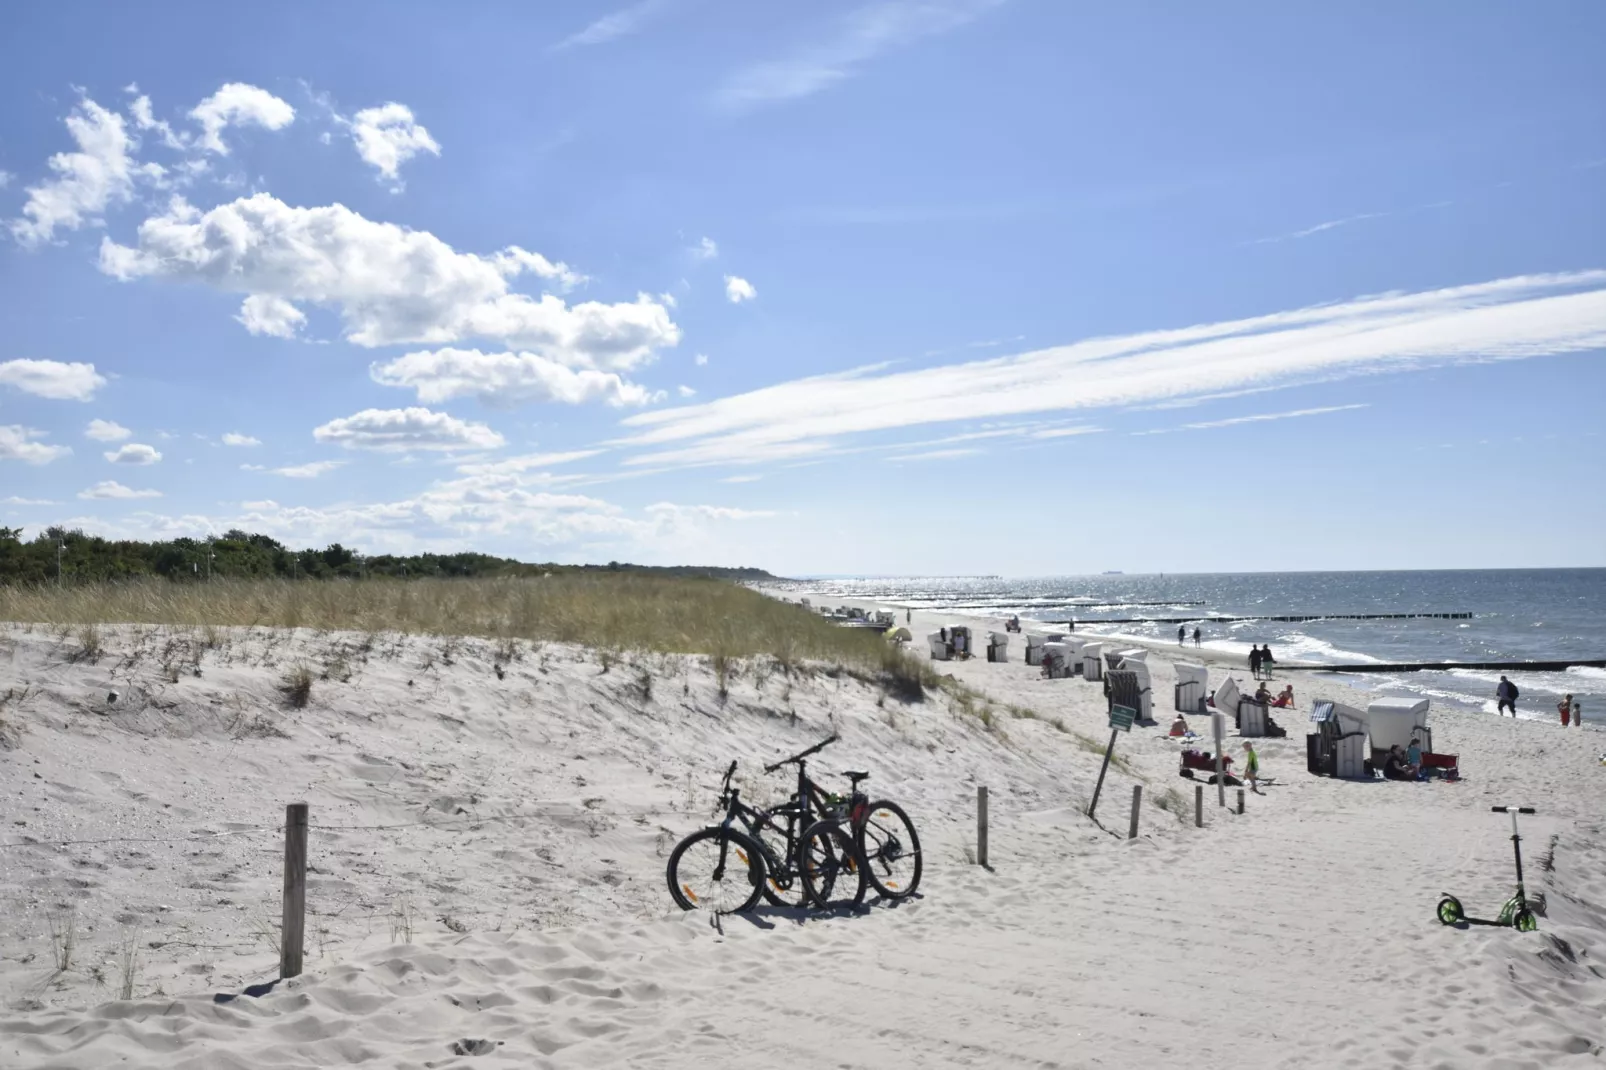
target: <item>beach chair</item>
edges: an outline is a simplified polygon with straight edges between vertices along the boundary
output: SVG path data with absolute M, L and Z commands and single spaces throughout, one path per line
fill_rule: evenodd
M 951 660 L 951 651 L 950 646 L 941 633 L 937 632 L 928 635 L 931 660 Z
M 1047 636 L 1040 634 L 1028 632 L 1025 636 L 1025 662 L 1029 665 L 1042 665 L 1043 648 L 1047 641 Z
M 1175 707 L 1177 711 L 1189 714 L 1197 714 L 1207 712 L 1206 700 L 1208 675 L 1207 666 L 1180 662 L 1174 665 L 1177 679 L 1175 687 Z
M 990 632 L 987 650 L 987 661 L 999 663 L 1007 662 L 1007 655 L 1008 637 L 1007 633 Z

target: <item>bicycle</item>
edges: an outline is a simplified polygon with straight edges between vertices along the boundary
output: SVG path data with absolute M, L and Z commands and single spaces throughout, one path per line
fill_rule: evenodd
M 722 783 L 719 807 L 725 811 L 724 821 L 686 837 L 670 856 L 667 875 L 673 897 L 684 910 L 705 906 L 703 899 L 717 891 L 723 904 L 731 893 L 724 886 L 731 851 L 735 849 L 753 892 L 738 888 L 734 906 L 714 907 L 722 912 L 750 910 L 760 893 L 774 905 L 790 907 L 856 905 L 862 902 L 866 880 L 884 897 L 895 900 L 909 897 L 918 886 L 922 868 L 918 837 L 906 813 L 891 801 L 870 802 L 856 789 L 868 773 L 845 772 L 853 787 L 849 800 L 825 791 L 807 775 L 807 759 L 839 739 L 834 735 L 800 753 L 764 767 L 770 774 L 791 763 L 798 766 L 797 789 L 787 802 L 763 811 L 745 804 L 730 784 L 737 764 L 733 761 Z M 810 842 L 798 830 L 810 830 L 821 822 L 811 820 L 817 812 L 838 822 L 848 818 L 854 835 L 837 837 L 823 831 Z M 804 879 L 805 872 L 813 875 L 813 891 Z M 714 888 L 697 876 L 706 871 Z
M 802 752 L 764 768 L 769 774 L 788 764 L 799 765 L 798 791 L 786 803 L 761 811 L 741 801 L 740 791 L 731 784 L 738 762 L 732 761 L 724 777 L 716 810 L 724 810 L 723 821 L 686 836 L 671 854 L 665 872 L 673 899 L 684 909 L 712 909 L 718 913 L 750 911 L 761 894 L 777 907 L 804 907 L 809 903 L 800 875 L 797 852 L 801 839 L 798 832 L 810 824 L 815 813 L 833 805 L 831 797 L 807 778 L 806 759 L 839 739 L 835 735 Z M 738 865 L 747 869 L 746 881 L 726 884 L 732 851 L 737 855 Z

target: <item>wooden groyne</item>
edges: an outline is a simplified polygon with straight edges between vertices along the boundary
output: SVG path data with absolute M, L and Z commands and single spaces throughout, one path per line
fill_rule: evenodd
M 1354 673 L 1407 672 L 1465 669 L 1506 672 L 1563 671 L 1572 667 L 1606 668 L 1606 659 L 1571 659 L 1559 660 L 1506 662 L 1442 662 L 1420 663 L 1377 663 L 1334 665 L 1315 665 L 1274 663 L 1277 671 L 1296 671 Z
M 1093 626 L 1110 624 L 1157 623 L 1181 624 L 1198 623 L 1227 623 L 1260 621 L 1283 622 L 1308 622 L 1334 620 L 1459 619 L 1471 619 L 1474 615 L 1469 612 L 1416 612 L 1409 613 L 1351 614 L 1272 615 L 1264 616 L 1216 616 L 1117 618 L 1085 618 L 1079 621 L 1073 620 L 1045 621 L 1044 623 L 1074 625 L 1078 623 Z

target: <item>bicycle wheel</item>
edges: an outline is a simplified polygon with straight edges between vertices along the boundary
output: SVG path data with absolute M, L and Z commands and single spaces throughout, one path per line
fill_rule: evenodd
M 867 817 L 858 831 L 860 854 L 865 862 L 866 875 L 870 883 L 882 897 L 895 900 L 906 898 L 914 893 L 920 882 L 923 866 L 919 839 L 912 822 L 900 805 L 881 799 L 869 804 Z
M 808 902 L 807 894 L 797 868 L 793 848 L 796 842 L 795 832 L 798 822 L 794 815 L 783 824 L 775 816 L 759 824 L 757 830 L 759 838 L 768 851 L 765 864 L 766 873 L 762 891 L 765 899 L 776 907 L 805 908 Z
M 724 827 L 713 827 L 700 830 L 683 839 L 670 855 L 666 870 L 669 889 L 677 904 L 684 910 L 706 910 L 719 914 L 748 911 L 757 903 L 764 880 L 764 864 L 761 851 L 746 834 Z
M 857 853 L 851 840 L 835 820 L 818 820 L 805 832 L 800 847 L 801 877 L 808 900 L 815 907 L 823 910 L 857 906 L 863 902 L 867 883 L 863 866 L 859 864 Z

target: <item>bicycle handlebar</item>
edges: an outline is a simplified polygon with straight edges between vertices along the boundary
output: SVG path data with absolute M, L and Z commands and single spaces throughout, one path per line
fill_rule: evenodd
M 832 736 L 801 752 L 788 758 L 780 760 L 765 767 L 764 772 L 772 773 L 783 766 L 797 762 L 821 750 L 839 739 L 839 735 L 833 734 Z
M 1521 814 L 1536 814 L 1535 808 L 1523 806 L 1516 807 L 1502 806 L 1492 806 L 1492 812 L 1508 813 L 1513 812 Z

